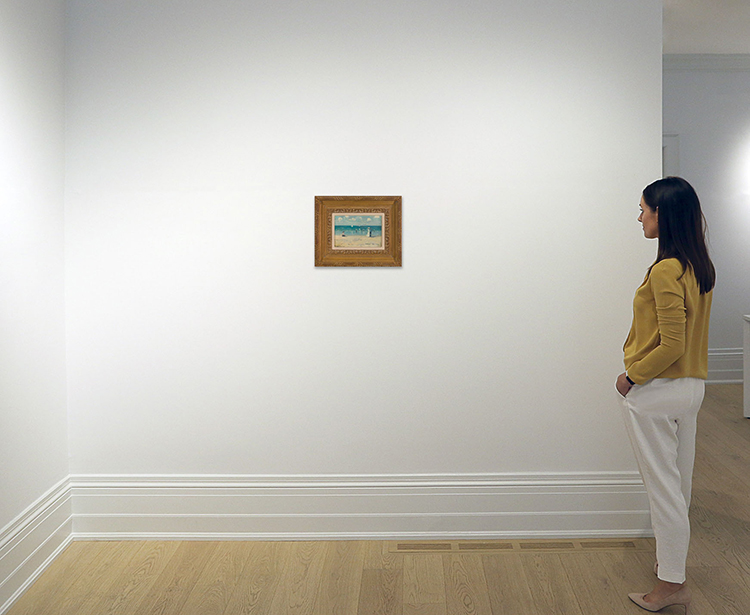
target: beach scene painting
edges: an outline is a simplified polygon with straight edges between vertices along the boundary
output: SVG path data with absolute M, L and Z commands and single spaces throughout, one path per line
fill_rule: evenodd
M 360 250 L 384 250 L 383 230 L 385 213 L 361 213 L 351 214 L 333 213 L 333 249 Z

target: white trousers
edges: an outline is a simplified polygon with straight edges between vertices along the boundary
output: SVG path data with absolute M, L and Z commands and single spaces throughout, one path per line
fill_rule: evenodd
M 623 414 L 626 426 L 650 503 L 651 521 L 655 537 L 659 579 L 675 583 L 686 582 L 685 570 L 690 537 L 689 512 L 694 461 L 697 415 L 702 403 L 705 390 L 705 381 L 694 378 L 654 379 L 643 385 L 634 385 L 623 400 Z

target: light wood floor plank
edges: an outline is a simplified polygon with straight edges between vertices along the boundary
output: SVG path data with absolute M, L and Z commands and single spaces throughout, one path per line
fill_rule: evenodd
M 151 588 L 155 581 L 163 571 L 179 546 L 178 542 L 147 541 L 140 543 L 140 547 L 124 567 L 120 568 L 120 573 L 113 577 L 98 600 L 93 601 L 79 611 L 79 615 L 123 615 L 135 611 L 135 608 Z
M 321 581 L 316 602 L 316 612 L 321 614 L 334 615 L 351 615 L 357 611 L 362 580 L 362 575 L 365 553 L 364 544 L 360 542 L 334 541 L 327 544 L 326 554 Z
M 183 607 L 183 612 L 205 615 L 223 615 L 237 587 L 251 553 L 248 542 L 226 542 L 213 552 Z
M 716 510 L 709 510 L 700 495 L 695 495 L 693 508 L 699 509 L 693 512 L 693 520 L 700 513 L 705 520 L 698 531 L 693 531 L 693 539 L 690 544 L 702 542 L 702 547 L 706 550 L 713 553 L 713 563 L 720 562 L 724 566 L 735 568 L 742 574 L 750 575 L 750 562 L 747 557 L 750 552 L 750 524 L 746 521 L 734 517 L 732 511 L 735 507 L 728 503 L 729 507 Z M 723 498 L 726 503 L 731 502 L 731 495 Z
M 582 615 L 576 596 L 565 572 L 565 567 L 562 557 L 558 554 L 535 553 L 519 555 L 534 600 L 535 608 L 534 612 L 540 615 Z
M 691 570 L 692 579 L 694 583 L 718 615 L 747 615 L 750 602 L 750 592 L 743 588 L 731 574 L 728 570 L 722 567 L 710 567 L 706 566 Z M 702 610 L 698 612 L 696 604 L 696 612 L 701 614 Z
M 602 572 L 603 584 L 609 593 L 616 597 L 615 601 L 620 603 L 624 613 L 633 608 L 627 594 L 633 592 L 649 592 L 658 580 L 653 573 L 653 567 L 655 559 L 654 553 L 634 552 L 598 552 L 593 562 Z
M 708 597 L 704 594 L 698 581 L 701 577 L 700 567 L 687 567 L 687 579 L 691 586 L 692 592 L 691 611 L 699 615 L 723 615 L 722 611 L 717 611 L 713 606 Z
M 60 601 L 50 613 L 54 614 L 58 613 L 66 615 L 71 614 L 83 613 L 94 603 L 99 601 L 115 578 L 120 575 L 124 566 L 141 549 L 142 543 L 134 541 L 124 541 L 122 542 L 98 542 L 88 543 L 89 547 L 95 554 L 95 563 L 88 567 L 63 595 Z
M 746 480 L 744 473 L 750 461 L 750 443 L 740 435 L 738 429 L 727 425 L 715 417 L 708 414 L 702 418 L 698 429 L 702 429 L 701 440 L 697 447 L 703 447 L 710 450 L 715 459 L 726 469 L 733 473 L 736 478 L 742 482 Z
M 288 555 L 286 559 L 282 579 L 271 604 L 270 613 L 287 613 L 291 615 L 308 615 L 315 612 L 315 602 L 321 581 L 326 552 L 326 542 L 300 542 L 288 544 L 285 550 Z
M 447 554 L 442 556 L 446 589 L 446 603 L 448 612 L 452 615 L 492 615 L 485 574 L 480 555 Z
M 181 542 L 172 558 L 138 607 L 138 613 L 144 615 L 182 615 L 186 613 L 185 606 L 188 599 L 211 557 L 219 547 L 219 542 Z
M 707 386 L 705 400 L 699 417 L 700 421 L 709 413 L 728 425 L 750 444 L 750 420 L 743 416 L 743 384 L 731 384 L 729 385 Z
M 362 581 L 357 615 L 403 615 L 404 611 L 403 604 L 403 570 L 396 568 L 388 569 L 364 569 L 362 576 Z
M 417 555 L 408 554 L 403 556 L 403 581 L 404 587 L 403 592 L 405 612 L 413 613 L 430 611 L 435 612 L 446 612 L 445 584 L 442 555 L 426 553 Z M 430 609 L 425 608 L 430 605 Z
M 482 559 L 488 588 L 491 607 L 494 614 L 511 613 L 529 613 L 534 612 L 534 599 L 528 583 L 522 561 L 517 557 L 505 555 L 485 555 Z
M 237 588 L 226 608 L 225 615 L 258 615 L 270 613 L 271 603 L 281 580 L 283 551 L 290 548 L 289 543 L 279 543 L 261 542 L 250 545 L 251 552 L 246 566 L 239 581 Z
M 691 508 L 690 514 L 691 522 L 691 540 L 688 555 L 687 565 L 694 567 L 703 565 L 712 566 L 721 566 L 721 551 L 715 545 L 716 538 L 712 534 L 710 512 L 705 510 L 694 498 L 694 502 Z
M 576 553 L 564 556 L 566 575 L 575 595 L 582 612 L 587 613 L 595 612 L 605 604 L 614 613 L 624 612 L 629 607 L 627 593 L 640 590 L 617 591 L 609 576 L 609 571 L 602 567 L 600 557 L 602 553 L 590 554 Z M 647 587 L 644 591 L 648 591 L 652 587 Z
M 733 461 L 728 464 L 726 459 L 722 459 L 722 453 L 715 450 L 723 445 L 719 439 L 712 445 L 707 445 L 705 439 L 696 446 L 696 466 L 700 471 L 694 476 L 693 489 L 695 494 L 702 492 L 710 496 L 715 493 L 739 493 L 744 496 L 747 478 L 742 477 L 741 473 L 732 470 Z
M 382 570 L 401 569 L 403 562 L 403 556 L 397 553 L 390 553 L 391 543 L 384 541 L 368 541 L 365 545 L 365 555 L 364 568 L 371 570 Z

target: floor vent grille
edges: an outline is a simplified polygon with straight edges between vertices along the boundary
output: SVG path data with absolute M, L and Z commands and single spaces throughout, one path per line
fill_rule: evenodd
M 585 540 L 535 540 L 483 541 L 397 542 L 389 543 L 389 553 L 496 553 L 549 552 L 630 551 L 654 552 L 655 548 L 653 539 L 638 539 L 618 540 L 606 539 L 598 540 L 589 539 Z

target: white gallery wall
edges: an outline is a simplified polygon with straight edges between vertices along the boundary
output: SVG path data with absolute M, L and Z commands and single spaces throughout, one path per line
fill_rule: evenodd
M 63 136 L 63 73 L 62 2 L 17 2 L 0 3 L 0 162 L 0 396 L 0 495 L 0 528 L 17 515 L 53 485 L 68 475 L 65 393 L 63 203 L 64 159 Z
M 738 381 L 742 379 L 743 314 L 750 314 L 750 175 L 750 56 L 694 55 L 666 56 L 664 68 L 664 132 L 671 136 L 681 174 L 694 184 L 701 198 L 709 226 L 710 249 L 717 268 L 717 285 L 715 290 L 709 344 L 714 379 Z
M 661 94 L 661 2 L 543 2 L 491 1 L 280 2 L 71 0 L 67 18 L 66 177 L 67 336 L 71 464 L 78 531 L 158 532 L 165 515 L 186 533 L 205 531 L 203 515 L 222 513 L 237 532 L 304 529 L 306 508 L 293 497 L 346 493 L 350 513 L 369 519 L 351 531 L 451 530 L 450 515 L 487 515 L 480 530 L 492 531 L 505 503 L 455 498 L 487 478 L 496 491 L 515 484 L 535 496 L 559 478 L 566 511 L 575 506 L 590 524 L 600 510 L 594 494 L 577 500 L 578 487 L 612 494 L 612 510 L 627 509 L 639 532 L 649 527 L 642 492 L 612 384 L 621 367 L 621 347 L 630 323 L 632 295 L 656 252 L 637 224 L 639 191 L 660 174 Z M 404 267 L 379 269 L 313 267 L 315 195 L 402 195 Z M 290 499 L 243 500 L 220 510 L 139 497 L 153 488 L 216 489 L 239 480 L 247 497 L 280 493 Z M 437 527 L 425 520 L 427 500 L 394 503 L 395 509 L 374 511 L 356 488 L 410 488 L 414 494 L 439 486 L 452 507 Z M 307 510 L 332 533 L 345 527 L 338 508 L 323 509 Z M 529 530 L 543 522 L 517 510 Z M 123 521 L 123 499 L 105 496 L 133 496 Z M 378 528 L 367 515 L 388 517 Z
M 0 609 L 22 580 L 52 553 L 70 532 L 70 506 L 64 497 L 56 497 L 69 473 L 66 404 L 64 282 L 63 185 L 64 180 L 63 45 L 63 2 L 56 0 L 3 0 L 0 4 Z M 18 535 L 36 534 L 43 535 L 32 554 L 16 548 Z M 44 498 L 49 505 L 41 517 L 34 516 L 40 500 Z

